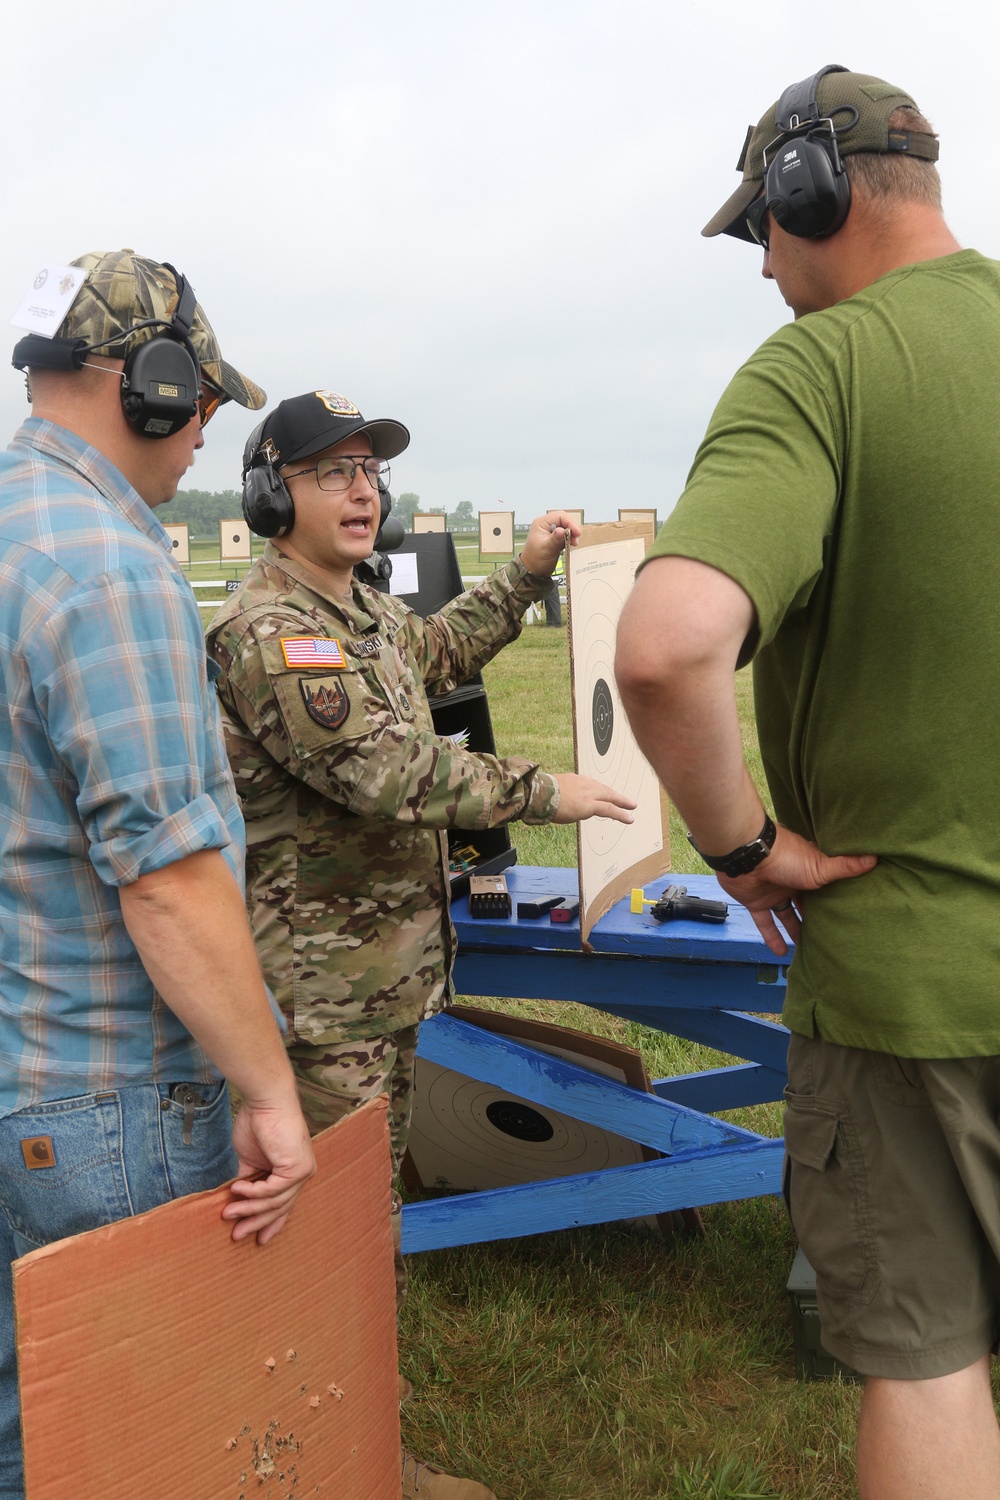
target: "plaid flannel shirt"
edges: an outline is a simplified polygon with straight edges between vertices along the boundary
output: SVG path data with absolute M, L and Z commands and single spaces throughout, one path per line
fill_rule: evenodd
M 43 420 L 29 418 L 0 459 L 0 896 L 0 1116 L 35 1102 L 147 1081 L 208 1080 L 218 1076 L 211 1063 L 155 992 L 123 923 L 118 888 L 199 850 L 220 849 L 242 884 L 245 837 L 221 736 L 198 608 L 161 525 L 112 463 L 69 431 Z

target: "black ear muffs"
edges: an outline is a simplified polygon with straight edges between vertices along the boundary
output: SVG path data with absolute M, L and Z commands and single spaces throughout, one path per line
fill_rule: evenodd
M 255 534 L 269 538 L 285 534 L 294 525 L 294 505 L 290 492 L 272 462 L 270 445 L 263 437 L 266 418 L 252 432 L 246 443 L 243 457 L 242 512 L 245 520 Z
M 801 238 L 818 238 L 832 235 L 843 225 L 850 207 L 850 184 L 831 129 L 821 126 L 799 136 L 787 139 L 779 146 L 768 168 L 765 180 L 766 210 L 786 233 Z
M 243 473 L 242 510 L 244 518 L 255 534 L 269 538 L 284 535 L 294 525 L 294 506 L 290 492 L 272 464 L 265 461 Z
M 157 439 L 169 437 L 188 424 L 198 411 L 201 383 L 200 363 L 190 337 L 196 309 L 196 296 L 187 278 L 167 263 L 163 264 L 174 276 L 179 296 L 170 324 L 161 324 L 163 331 L 131 351 L 126 358 L 121 387 L 122 409 L 129 426 L 141 436 Z M 149 321 L 136 327 L 157 326 Z
M 776 107 L 777 139 L 764 151 L 767 164 L 764 186 L 766 210 L 785 233 L 801 238 L 818 238 L 832 235 L 843 225 L 850 207 L 850 185 L 837 144 L 833 118 L 821 112 L 817 100 L 818 81 L 828 74 L 847 71 L 842 65 L 828 65 L 809 77 L 785 89 Z M 856 122 L 857 110 L 850 108 Z
M 157 439 L 171 436 L 189 423 L 198 410 L 201 382 L 200 364 L 189 341 L 179 342 L 167 334 L 156 337 L 133 350 L 126 359 L 121 388 L 122 409 L 129 427 L 142 436 Z

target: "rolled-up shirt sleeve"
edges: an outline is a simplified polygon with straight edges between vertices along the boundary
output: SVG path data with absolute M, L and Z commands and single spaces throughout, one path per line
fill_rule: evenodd
M 92 866 L 105 885 L 122 886 L 191 854 L 208 849 L 226 850 L 235 873 L 241 874 L 242 824 L 224 755 L 214 692 L 209 689 L 199 611 L 185 579 L 152 566 L 134 565 L 84 581 L 42 619 L 25 650 L 37 712 L 65 772 L 64 798 L 73 800 Z

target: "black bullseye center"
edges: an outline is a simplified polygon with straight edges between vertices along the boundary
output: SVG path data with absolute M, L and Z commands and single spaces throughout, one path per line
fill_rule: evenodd
M 604 679 L 599 678 L 594 689 L 592 701 L 592 722 L 595 745 L 599 755 L 606 755 L 611 745 L 614 726 L 614 712 L 612 696 L 608 685 Z
M 553 1126 L 542 1114 L 521 1102 L 509 1099 L 501 1099 L 493 1102 L 486 1107 L 486 1117 L 496 1129 L 517 1140 L 540 1143 L 550 1140 L 554 1134 Z

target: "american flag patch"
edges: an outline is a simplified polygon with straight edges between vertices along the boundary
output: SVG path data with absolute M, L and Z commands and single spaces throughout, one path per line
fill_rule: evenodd
M 346 664 L 339 641 L 335 639 L 310 637 L 296 637 L 292 638 L 282 638 L 281 643 L 286 667 L 309 667 L 344 668 Z

